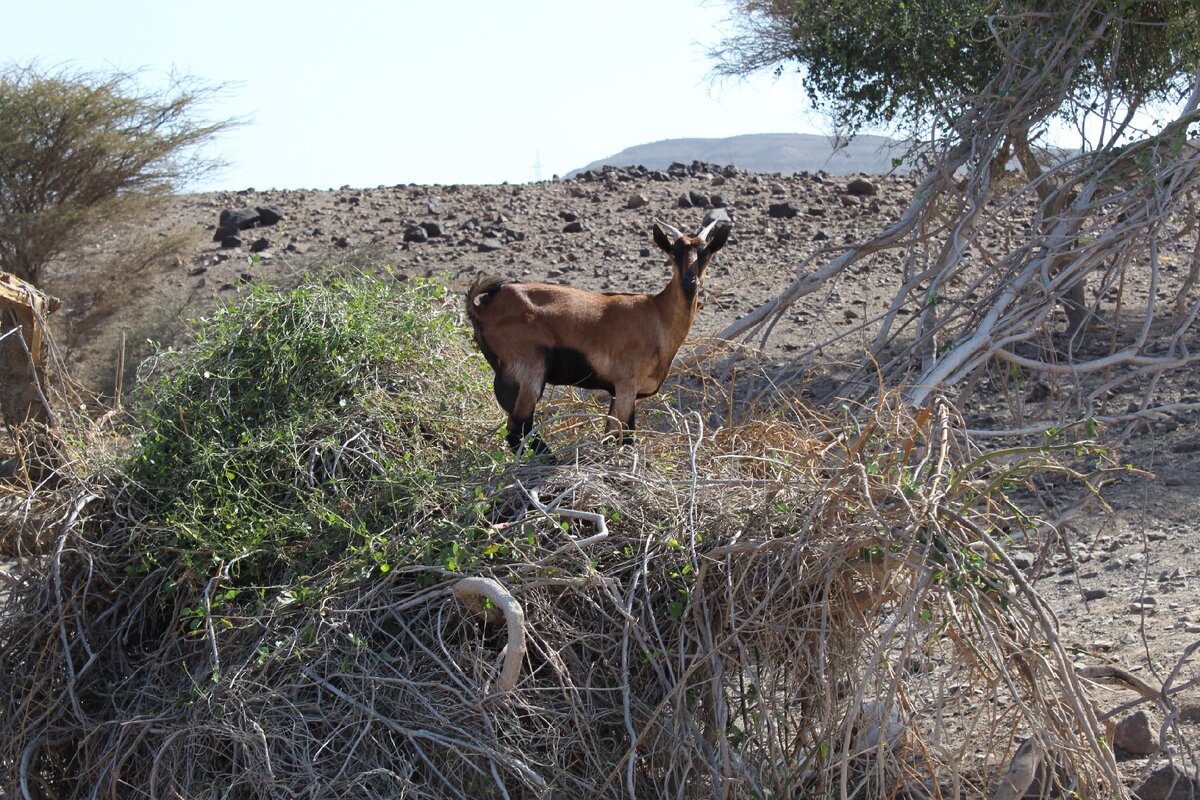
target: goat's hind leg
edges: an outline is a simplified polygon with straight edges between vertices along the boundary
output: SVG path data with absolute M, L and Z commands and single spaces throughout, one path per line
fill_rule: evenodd
M 610 405 L 609 418 L 606 423 L 606 434 L 618 432 L 621 443 L 626 444 L 631 443 L 633 438 L 632 432 L 635 426 L 635 407 L 636 393 L 631 389 L 625 392 L 618 389 L 613 395 Z

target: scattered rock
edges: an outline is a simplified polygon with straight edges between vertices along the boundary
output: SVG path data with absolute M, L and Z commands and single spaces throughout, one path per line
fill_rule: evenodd
M 1179 714 L 1178 718 L 1180 722 L 1195 723 L 1200 722 L 1200 702 L 1192 701 L 1190 702 L 1184 702 L 1179 704 Z
M 221 240 L 221 246 L 224 248 L 232 248 L 241 247 L 243 243 L 240 237 L 233 235 L 228 235 Z
M 1105 598 L 1109 595 L 1108 590 L 1103 588 L 1095 588 L 1091 589 L 1087 589 L 1082 592 L 1082 598 L 1086 601 L 1093 601 Z
M 1158 603 L 1157 599 L 1151 596 L 1144 596 L 1137 601 L 1131 602 L 1127 607 L 1128 613 L 1142 614 L 1140 613 L 1151 614 L 1156 613 L 1158 609 Z
M 482 238 L 477 245 L 478 252 L 494 252 L 503 249 L 503 241 L 498 237 L 489 235 Z
M 221 212 L 219 216 L 219 225 L 231 225 L 236 227 L 240 230 L 246 230 L 256 226 L 258 224 L 260 217 L 258 210 L 251 208 L 246 208 L 242 209 L 226 209 Z
M 1009 553 L 1010 559 L 1016 568 L 1022 570 L 1029 570 L 1034 564 L 1036 559 L 1032 552 L 1027 551 L 1017 550 Z
M 649 200 L 644 195 L 636 193 L 629 196 L 626 202 L 625 207 L 628 209 L 639 209 L 649 205 Z
M 1150 755 L 1158 751 L 1158 737 L 1153 731 L 1149 715 L 1143 710 L 1139 710 L 1122 719 L 1115 727 L 1113 742 L 1115 746 L 1129 753 L 1136 755 Z
M 846 187 L 846 194 L 852 196 L 860 197 L 865 196 L 875 196 L 878 190 L 874 183 L 861 177 L 851 180 Z
M 282 212 L 276 207 L 272 206 L 256 207 L 258 215 L 258 226 L 273 226 L 284 219 Z
M 214 233 L 212 241 L 217 242 L 222 242 L 226 239 L 232 237 L 236 237 L 239 232 L 239 228 L 235 225 L 228 223 L 223 223 L 218 225 Z
M 1172 452 L 1184 454 L 1200 452 L 1200 437 L 1194 437 L 1175 443 L 1171 448 Z
M 406 229 L 403 236 L 403 242 L 420 243 L 426 242 L 429 238 L 429 232 L 423 227 L 418 225 Z
M 584 227 L 582 222 L 577 220 L 569 222 L 563 228 L 563 233 L 579 233 L 584 231 Z
M 701 228 L 706 227 L 713 222 L 724 222 L 732 225 L 732 220 L 727 210 L 723 207 L 717 207 L 707 211 L 701 221 Z
M 1026 396 L 1026 402 L 1040 402 L 1049 398 L 1052 393 L 1052 388 L 1048 382 L 1041 381 L 1034 382 Z
M 1186 772 L 1176 765 L 1167 764 L 1154 771 L 1134 792 L 1134 797 L 1138 800 L 1193 800 L 1200 795 L 1200 783 L 1195 776 Z
M 268 239 L 264 237 L 260 237 L 250 244 L 249 249 L 251 253 L 261 253 L 270 247 L 270 243 Z
M 799 208 L 789 201 L 785 203 L 774 203 L 769 206 L 768 213 L 769 217 L 777 219 L 790 219 L 796 217 L 800 213 Z
M 425 230 L 429 238 L 438 238 L 444 236 L 444 231 L 442 225 L 436 221 L 428 221 L 420 223 L 420 227 Z

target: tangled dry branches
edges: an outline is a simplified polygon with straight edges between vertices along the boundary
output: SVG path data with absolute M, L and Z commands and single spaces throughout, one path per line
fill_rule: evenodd
M 838 421 L 802 411 L 711 431 L 693 414 L 623 450 L 586 438 L 554 466 L 519 462 L 486 478 L 491 529 L 486 552 L 462 553 L 456 566 L 406 563 L 347 582 L 338 566 L 286 587 L 263 585 L 229 595 L 238 565 L 228 562 L 202 582 L 200 597 L 182 598 L 181 577 L 162 567 L 145 572 L 130 546 L 116 486 L 98 482 L 63 503 L 50 556 L 27 562 L 0 615 L 0 671 L 11 677 L 0 691 L 4 793 L 16 797 L 694 797 L 811 796 L 933 798 L 979 796 L 1001 780 L 1018 737 L 1033 737 L 1055 768 L 1052 780 L 1092 798 L 1121 790 L 1092 702 L 1058 636 L 1055 618 L 1005 552 L 1012 539 L 1034 540 L 1040 530 L 999 492 L 1046 452 L 990 457 L 970 449 L 946 404 L 913 416 L 893 397 Z
M 758 336 L 765 341 L 791 304 L 841 278 L 879 252 L 889 252 L 905 266 L 888 306 L 874 309 L 853 333 L 867 340 L 859 362 L 842 378 L 837 394 L 861 401 L 873 394 L 878 382 L 903 390 L 908 400 L 921 406 L 938 394 L 957 394 L 960 405 L 975 398 L 980 385 L 1044 380 L 1054 387 L 1054 396 L 1042 407 L 1013 403 L 1008 422 L 976 433 L 1038 433 L 1064 421 L 1090 417 L 1118 422 L 1181 406 L 1154 390 L 1164 374 L 1191 368 L 1197 357 L 1190 346 L 1200 302 L 1194 291 L 1200 266 L 1200 237 L 1195 202 L 1200 183 L 1200 139 L 1194 139 L 1200 112 L 1200 74 L 1193 76 L 1191 93 L 1172 120 L 1153 133 L 1136 133 L 1131 113 L 1102 127 L 1099 142 L 1079 154 L 1058 154 L 1050 168 L 1042 168 L 1027 140 L 1063 104 L 1065 88 L 1111 20 L 1088 3 L 1080 3 L 1066 30 L 1040 28 L 1057 23 L 1034 15 L 1004 24 L 1009 61 L 961 119 L 948 120 L 944 135 L 925 146 L 927 171 L 906 211 L 892 226 L 861 242 L 815 252 L 797 267 L 793 282 L 773 300 L 726 327 L 721 338 Z M 1003 171 L 1010 148 L 1015 150 L 1028 179 L 1014 186 Z M 1116 392 L 1136 391 L 1133 408 L 1112 408 Z M 1069 318 L 1065 333 L 1054 333 L 1060 306 Z M 814 342 L 807 355 L 826 352 L 836 340 Z

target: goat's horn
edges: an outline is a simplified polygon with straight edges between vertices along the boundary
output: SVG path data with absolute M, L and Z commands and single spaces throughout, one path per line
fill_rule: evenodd
M 670 234 L 674 242 L 685 236 L 681 231 L 666 223 L 656 219 L 656 224 Z
M 715 219 L 698 233 L 697 237 L 707 242 L 708 239 L 713 230 L 722 220 Z

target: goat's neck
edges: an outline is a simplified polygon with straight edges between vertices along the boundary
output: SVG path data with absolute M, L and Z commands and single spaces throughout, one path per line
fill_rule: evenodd
M 698 307 L 699 286 L 694 295 L 689 298 L 684 290 L 680 270 L 674 269 L 672 279 L 660 293 L 654 296 L 653 300 L 660 317 L 668 331 L 673 344 L 677 347 L 686 339 Z

